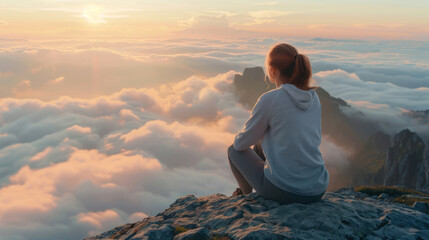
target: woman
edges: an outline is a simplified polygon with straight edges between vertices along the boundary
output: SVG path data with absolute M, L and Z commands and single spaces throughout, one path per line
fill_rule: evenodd
M 329 175 L 319 148 L 321 141 L 321 107 L 319 99 L 313 87 L 309 87 L 312 74 L 310 62 L 306 55 L 300 54 L 292 45 L 281 43 L 272 47 L 267 56 L 265 66 L 270 81 L 278 87 L 260 96 L 252 111 L 251 116 L 237 135 L 233 143 L 228 149 L 228 158 L 233 173 L 239 185 L 233 195 L 247 194 L 252 192 L 253 187 L 261 196 L 267 199 L 275 200 L 283 204 L 296 202 L 303 203 L 309 203 L 319 201 L 325 193 L 329 180 Z M 253 144 L 257 151 L 259 142 L 264 153 L 259 155 L 250 148 Z

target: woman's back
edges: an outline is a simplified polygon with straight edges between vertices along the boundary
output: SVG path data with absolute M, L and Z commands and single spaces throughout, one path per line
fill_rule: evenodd
M 329 180 L 329 175 L 327 171 L 321 154 L 318 148 L 321 142 L 321 108 L 319 98 L 314 90 L 304 91 L 291 84 L 283 84 L 278 88 L 265 94 L 259 99 L 268 102 L 268 124 L 269 126 L 264 135 L 262 143 L 262 147 L 267 158 L 264 170 L 266 177 L 278 187 L 291 192 L 302 195 L 316 195 L 321 193 L 327 187 Z
M 272 47 L 267 56 L 265 64 L 269 79 L 272 83 L 276 84 L 277 88 L 264 94 L 259 98 L 252 111 L 251 115 L 240 132 L 236 135 L 233 145 L 228 148 L 228 157 L 232 170 L 243 193 L 250 193 L 253 187 L 262 195 L 270 199 L 276 199 L 282 202 L 312 202 L 320 200 L 327 188 L 329 181 L 329 175 L 319 148 L 321 141 L 321 107 L 319 99 L 310 82 L 312 74 L 310 61 L 306 55 L 299 53 L 291 44 L 281 43 Z M 265 163 L 257 153 L 250 150 L 250 146 L 257 144 L 262 139 L 262 148 L 266 159 Z

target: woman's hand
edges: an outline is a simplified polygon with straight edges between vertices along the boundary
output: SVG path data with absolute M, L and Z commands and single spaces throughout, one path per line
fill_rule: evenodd
M 264 154 L 263 151 L 261 143 L 261 140 L 259 140 L 253 147 L 253 149 L 258 155 L 261 159 L 265 161 L 266 159 Z

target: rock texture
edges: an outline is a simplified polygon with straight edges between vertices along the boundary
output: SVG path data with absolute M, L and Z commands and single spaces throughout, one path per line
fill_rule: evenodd
M 384 184 L 389 185 L 400 184 L 412 188 L 418 188 L 418 189 L 426 187 L 425 184 L 428 184 L 428 180 L 424 174 L 429 172 L 429 169 L 425 169 L 426 166 L 424 157 L 425 145 L 420 137 L 415 133 L 405 129 L 395 135 L 392 145 L 389 149 L 386 161 L 383 169 L 385 173 Z M 422 179 L 417 179 L 421 174 Z M 425 170 L 422 172 L 419 170 Z
M 391 137 L 388 135 L 380 131 L 379 131 L 369 137 L 369 138 L 364 146 L 357 150 L 354 156 L 350 158 L 350 162 L 352 163 L 354 171 L 352 185 L 368 185 L 379 184 L 384 181 L 383 171 L 380 171 L 384 166 L 391 141 Z
M 355 166 L 356 172 L 353 180 L 353 184 L 360 185 L 401 185 L 405 187 L 427 192 L 429 191 L 429 156 L 428 151 L 422 139 L 415 133 L 415 132 L 405 129 L 396 134 L 392 140 L 388 135 L 378 132 L 370 137 L 365 146 L 359 150 L 352 160 L 352 162 Z
M 319 239 L 429 239 L 429 215 L 417 209 L 422 207 L 420 203 L 415 209 L 402 204 L 390 202 L 388 195 L 370 197 L 360 192 L 354 192 L 352 188 L 344 188 L 334 192 L 326 192 L 323 198 L 319 202 L 308 204 L 292 203 L 294 204 L 280 205 L 274 201 L 264 199 L 256 193 L 232 197 L 218 194 L 196 198 L 193 194 L 178 199 L 163 212 L 155 216 L 146 218 L 139 222 L 123 225 L 94 237 L 88 238 L 86 240 L 105 239 L 116 239 L 129 240 L 146 239 L 150 240 L 157 239 L 219 239 L 222 235 L 226 239 Z M 177 227 L 183 231 L 177 233 Z M 189 230 L 183 232 L 184 228 Z

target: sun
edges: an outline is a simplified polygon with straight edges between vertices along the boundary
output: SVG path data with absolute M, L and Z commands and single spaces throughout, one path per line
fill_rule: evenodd
M 90 5 L 84 8 L 83 15 L 87 20 L 88 22 L 93 23 L 101 23 L 105 22 L 103 18 L 103 10 L 101 7 L 94 5 Z

